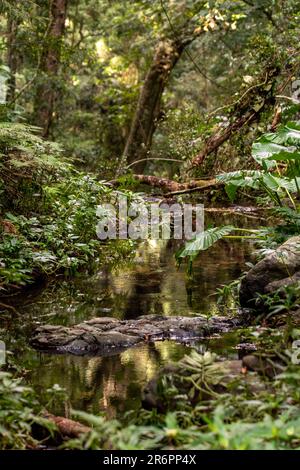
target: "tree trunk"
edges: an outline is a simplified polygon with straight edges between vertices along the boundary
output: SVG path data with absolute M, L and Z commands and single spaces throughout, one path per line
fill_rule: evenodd
M 41 62 L 41 70 L 43 73 L 42 81 L 37 88 L 35 103 L 35 121 L 36 125 L 42 128 L 42 133 L 43 137 L 48 138 L 53 119 L 54 108 L 59 96 L 59 92 L 57 86 L 57 74 L 59 70 L 62 38 L 64 34 L 68 0 L 52 0 L 51 7 L 51 14 L 49 30 Z
M 161 98 L 170 74 L 180 57 L 184 49 L 183 43 L 169 40 L 165 40 L 159 44 L 156 50 L 153 62 L 147 74 L 141 90 L 136 110 L 124 151 L 123 157 L 123 161 L 130 163 L 147 157 L 147 154 L 151 146 L 152 138 L 160 112 Z M 141 162 L 134 166 L 134 170 L 138 172 L 142 172 L 145 166 L 145 162 Z
M 18 25 L 18 20 L 15 18 L 9 17 L 7 23 L 7 35 L 8 39 L 7 44 L 7 64 L 10 70 L 10 74 L 7 83 L 6 102 L 9 103 L 13 101 L 15 96 L 16 86 L 16 75 L 18 64 L 18 57 L 16 40 Z

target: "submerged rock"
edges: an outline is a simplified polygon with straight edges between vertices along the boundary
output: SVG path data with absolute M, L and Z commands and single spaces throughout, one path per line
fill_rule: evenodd
M 119 320 L 108 317 L 93 318 L 75 326 L 70 327 L 47 325 L 41 326 L 36 329 L 30 344 L 35 348 L 46 352 L 65 353 L 80 355 L 90 354 L 105 355 L 111 355 L 116 354 L 135 345 L 140 342 L 155 341 L 169 339 L 183 342 L 195 338 L 206 337 L 213 334 L 228 331 L 238 324 L 238 320 L 222 317 L 215 317 L 208 319 L 204 317 L 168 317 L 157 315 L 147 315 L 131 320 Z
M 258 308 L 263 307 L 263 303 L 259 295 L 270 294 L 281 288 L 291 285 L 299 285 L 300 281 L 300 237 L 296 236 L 289 239 L 272 253 L 268 255 L 254 266 L 241 281 L 240 296 L 240 303 L 242 307 Z

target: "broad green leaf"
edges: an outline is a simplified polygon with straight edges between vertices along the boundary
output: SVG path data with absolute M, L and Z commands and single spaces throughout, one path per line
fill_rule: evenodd
M 282 127 L 275 133 L 269 133 L 265 134 L 256 142 L 252 145 L 252 155 L 255 160 L 266 168 L 269 169 L 275 165 L 275 160 L 300 160 L 300 128 L 298 124 L 292 122 L 287 125 Z
M 289 123 L 289 124 L 280 128 L 276 133 L 271 133 L 267 134 L 266 133 L 264 137 L 270 141 L 279 144 L 283 144 L 300 146 L 300 129 L 298 125 L 294 123 Z
M 298 192 L 297 191 L 297 187 L 296 182 L 295 180 L 296 178 L 298 186 L 300 185 L 300 177 L 295 178 L 295 179 L 291 179 L 282 177 L 277 177 L 267 173 L 263 176 L 262 180 L 263 182 L 267 187 L 267 188 L 273 191 L 278 191 L 281 189 L 285 189 L 292 193 Z
M 182 250 L 177 253 L 176 258 L 182 258 L 189 257 L 194 259 L 200 251 L 206 250 L 219 240 L 233 231 L 236 228 L 232 226 L 226 226 L 220 227 L 211 228 L 199 234 L 192 240 L 187 242 Z
M 268 169 L 272 168 L 276 162 L 272 160 L 275 154 L 278 159 L 284 158 L 291 155 L 295 155 L 297 152 L 297 148 L 293 146 L 291 147 L 287 147 L 283 145 L 276 144 L 269 141 L 264 137 L 257 142 L 253 144 L 252 149 L 252 155 L 255 160 L 261 165 L 265 163 Z
M 273 154 L 272 157 L 268 157 L 271 159 L 275 161 L 288 161 L 293 160 L 300 161 L 300 151 L 296 151 L 291 153 L 290 152 L 286 153 L 281 152 L 277 154 Z
M 243 170 L 241 171 L 231 172 L 225 174 L 217 175 L 216 179 L 219 181 L 224 183 L 228 185 L 233 185 L 237 187 L 250 187 L 255 189 L 259 188 L 259 178 L 261 178 L 264 172 L 253 170 L 249 170 L 247 171 Z
M 267 186 L 267 188 L 273 191 L 277 191 L 280 187 L 280 185 L 279 178 L 274 177 L 274 176 L 269 173 L 265 173 L 262 178 L 262 182 Z
M 230 183 L 225 185 L 225 189 L 226 193 L 232 203 L 235 199 L 236 194 L 237 192 L 237 185 Z

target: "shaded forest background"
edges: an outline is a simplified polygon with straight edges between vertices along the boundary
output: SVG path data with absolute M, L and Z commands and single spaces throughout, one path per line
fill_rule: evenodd
M 1 120 L 28 123 L 40 127 L 42 137 L 62 143 L 66 155 L 73 158 L 79 167 L 96 171 L 103 178 L 110 178 L 130 171 L 186 179 L 186 170 L 193 163 L 193 174 L 198 176 L 237 168 L 248 168 L 251 164 L 249 149 L 255 137 L 270 128 L 284 107 L 291 104 L 292 84 L 297 78 L 299 2 L 292 0 L 185 1 L 162 0 L 146 1 L 80 0 L 3 1 L 1 8 Z

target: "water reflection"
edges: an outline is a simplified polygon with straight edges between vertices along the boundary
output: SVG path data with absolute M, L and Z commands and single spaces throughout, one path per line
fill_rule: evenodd
M 179 315 L 212 314 L 218 313 L 215 291 L 221 284 L 225 284 L 236 278 L 243 270 L 249 249 L 249 244 L 238 242 L 234 243 L 222 241 L 209 250 L 202 253 L 195 263 L 193 280 L 187 280 L 184 266 L 177 269 L 174 258 L 174 253 L 178 246 L 171 241 L 145 241 L 138 247 L 134 262 L 116 271 L 100 270 L 93 276 L 85 276 L 48 287 L 32 304 L 23 306 L 24 318 L 35 324 L 42 323 L 74 324 L 94 316 L 112 316 L 123 319 L 136 317 L 147 314 Z M 139 405 L 141 388 L 156 372 L 161 365 L 171 361 L 177 361 L 189 350 L 186 346 L 167 341 L 160 343 L 141 345 L 111 357 L 76 357 L 65 355 L 47 355 L 31 351 L 24 359 L 32 370 L 30 379 L 43 398 L 43 390 L 56 383 L 67 389 L 69 404 L 73 408 L 98 413 L 103 410 L 108 416 L 113 417 Z M 221 339 L 194 346 L 200 348 L 209 348 L 224 352 L 228 343 L 231 347 L 236 341 L 231 338 L 229 343 Z M 226 354 L 236 354 L 229 348 Z
M 173 361 L 178 361 L 188 351 L 188 347 L 170 342 L 163 342 L 135 347 L 115 356 L 107 357 L 94 357 L 56 356 L 41 354 L 35 365 L 31 378 L 32 382 L 43 398 L 43 391 L 51 385 L 57 383 L 67 390 L 69 406 L 94 413 L 104 412 L 111 418 L 124 413 L 139 406 L 141 386 L 153 377 L 161 365 Z M 60 413 L 64 411 L 61 406 L 57 405 L 55 412 Z
M 135 262 L 119 271 L 110 272 L 103 270 L 92 276 L 80 278 L 71 282 L 66 280 L 59 285 L 50 286 L 31 304 L 25 305 L 22 309 L 36 321 L 71 324 L 97 316 L 112 316 L 122 319 L 135 318 L 139 316 L 148 314 L 181 315 L 210 314 L 216 312 L 216 288 L 231 281 L 239 275 L 245 264 L 245 250 L 241 249 L 241 243 L 232 245 L 225 242 L 221 242 L 213 248 L 203 253 L 199 259 L 194 264 L 194 272 L 193 279 L 187 280 L 185 273 L 185 266 L 176 267 L 174 256 L 174 247 L 168 248 L 166 243 L 159 241 L 154 248 L 147 242 L 143 242 L 139 248 Z M 152 262 L 147 262 L 148 256 Z

